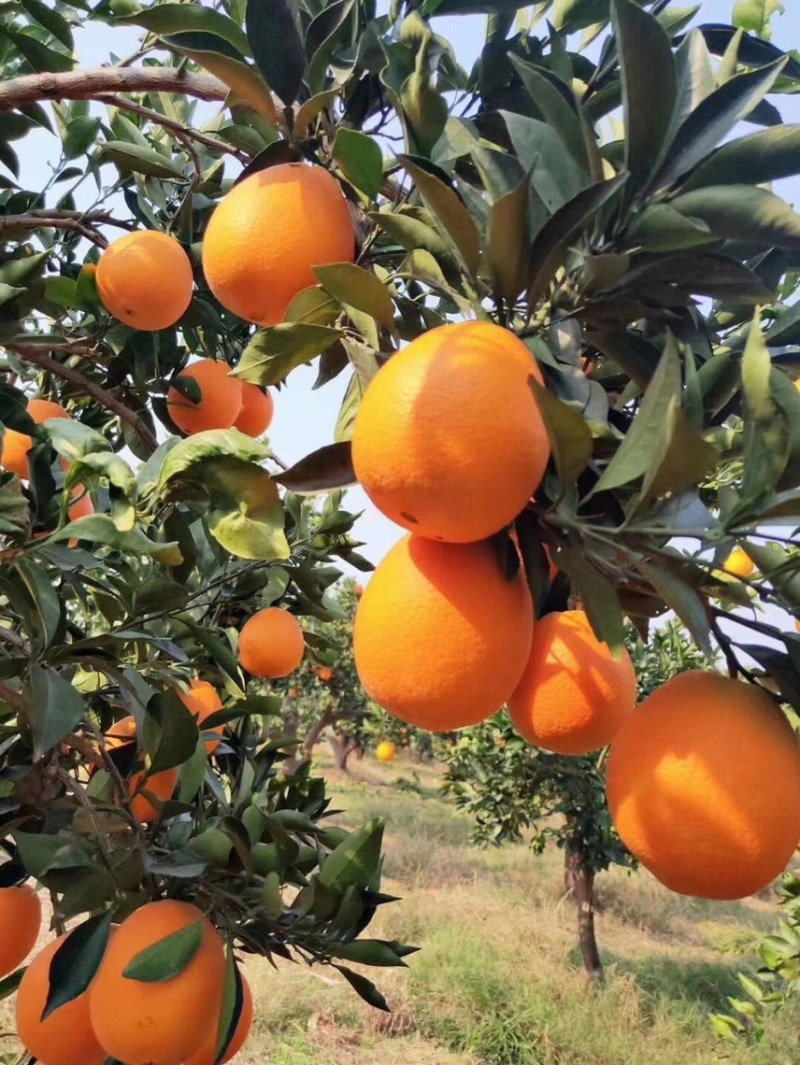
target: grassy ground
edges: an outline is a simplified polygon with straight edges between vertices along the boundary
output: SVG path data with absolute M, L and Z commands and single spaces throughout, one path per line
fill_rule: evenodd
M 387 819 L 385 889 L 404 900 L 381 909 L 373 934 L 420 945 L 407 970 L 369 970 L 393 1007 L 390 1016 L 367 1009 L 338 976 L 282 964 L 277 972 L 265 963 L 247 963 L 258 1009 L 254 1032 L 236 1065 L 709 1065 L 796 1065 L 800 1058 L 800 1007 L 787 1008 L 772 1024 L 760 1046 L 719 1044 L 710 1032 L 708 1012 L 726 1009 L 726 995 L 739 992 L 735 974 L 752 959 L 752 946 L 776 921 L 776 904 L 762 899 L 730 904 L 703 903 L 670 895 L 645 874 L 608 873 L 599 878 L 598 936 L 608 971 L 603 988 L 588 989 L 575 952 L 574 908 L 561 897 L 562 877 L 558 853 L 537 858 L 520 845 L 482 853 L 468 847 L 470 822 L 438 797 L 436 770 L 399 761 L 385 768 L 368 759 L 354 764 L 352 778 L 335 774 L 322 756 L 337 806 L 347 810 L 341 821 L 352 826 L 379 814 Z M 9 1026 L 0 1010 L 0 1032 Z

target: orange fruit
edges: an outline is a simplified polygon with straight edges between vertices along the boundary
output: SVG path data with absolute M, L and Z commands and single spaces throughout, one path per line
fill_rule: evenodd
M 94 514 L 94 507 L 89 493 L 83 485 L 76 485 L 72 490 L 71 496 L 75 501 L 69 508 L 68 515 L 70 521 L 75 521 L 80 518 Z
M 221 1001 L 225 971 L 225 956 L 221 940 L 213 926 L 194 905 L 177 900 L 162 900 L 145 904 L 122 923 L 112 938 L 89 992 L 91 1022 L 98 1040 L 108 1056 L 130 1065 L 181 1065 L 202 1046 L 212 1023 L 209 1004 Z M 122 975 L 128 964 L 142 951 L 195 922 L 202 922 L 202 940 L 199 948 L 182 971 L 172 978 L 152 983 L 138 981 Z
M 16 1022 L 18 1034 L 28 1053 L 46 1065 L 104 1065 L 107 1055 L 98 1042 L 92 1027 L 89 1014 L 89 993 L 88 989 L 74 999 L 58 1008 L 43 1021 L 42 1014 L 46 1004 L 50 986 L 50 966 L 53 956 L 68 936 L 63 935 L 43 948 L 25 972 L 17 994 L 16 1005 Z
M 584 611 L 573 610 L 560 613 L 550 613 L 536 622 L 526 669 L 507 705 L 516 731 L 532 744 L 559 754 L 582 755 L 602 747 L 611 742 L 620 725 L 634 709 L 637 695 L 637 681 L 631 660 L 626 650 L 619 659 L 614 658 L 607 644 L 598 640 Z
M 178 768 L 171 768 L 147 776 L 143 770 L 133 773 L 128 780 L 128 790 L 130 797 L 130 812 L 140 824 L 148 824 L 158 820 L 160 813 L 160 806 L 171 798 L 178 782 L 179 774 Z M 149 794 L 158 800 L 158 805 L 152 801 Z
M 652 693 L 622 725 L 613 742 L 607 768 L 608 802 L 615 826 L 627 847 L 665 886 L 679 893 L 713 899 L 736 899 L 752 895 L 770 884 L 788 864 L 800 840 L 800 746 L 785 717 L 764 689 L 709 671 L 691 671 L 676 676 Z
M 233 426 L 252 438 L 259 438 L 264 434 L 271 423 L 274 412 L 274 404 L 272 396 L 269 392 L 261 389 L 250 382 L 242 381 L 242 408 Z
M 217 691 L 209 682 L 195 678 L 190 681 L 188 693 L 179 690 L 177 693 L 181 700 L 196 718 L 201 731 L 210 731 L 221 737 L 225 726 L 220 725 L 210 730 L 203 729 L 203 723 L 208 717 L 222 709 L 222 702 Z M 206 749 L 209 754 L 215 752 L 221 740 L 206 740 Z
M 268 678 L 281 678 L 289 675 L 301 664 L 305 648 L 305 641 L 302 629 L 294 616 L 282 608 L 272 607 L 260 611 L 251 617 L 241 630 L 239 640 L 239 661 L 242 667 L 255 677 Z
M 730 553 L 723 564 L 723 568 L 726 573 L 741 579 L 747 579 L 753 573 L 755 566 L 752 560 L 741 547 L 736 547 Z
M 198 385 L 202 395 L 196 404 L 173 387 L 169 388 L 167 399 L 168 412 L 172 420 L 186 436 L 207 430 L 231 428 L 240 412 L 242 404 L 242 383 L 229 375 L 230 367 L 224 362 L 211 359 L 203 359 L 187 367 L 178 375 L 178 379 L 192 378 Z
M 191 261 L 179 242 L 172 237 L 157 231 L 145 230 L 127 234 L 111 244 L 101 253 L 95 277 L 99 296 L 109 313 L 132 328 L 143 331 L 157 331 L 171 327 L 182 317 L 192 300 L 193 276 Z
M 352 262 L 355 256 L 355 234 L 349 210 L 337 181 L 323 168 L 300 163 L 283 163 L 253 174 L 229 191 L 214 211 L 205 233 L 202 252 L 203 269 L 210 289 L 223 306 L 241 318 L 265 327 L 281 323 L 290 302 L 302 289 L 318 284 L 313 267 L 344 261 Z
M 35 945 L 39 934 L 42 918 L 41 903 L 38 895 L 27 885 L 0 888 L 0 978 L 17 969 L 24 961 Z
M 518 684 L 526 662 L 533 632 L 533 611 L 529 591 L 520 568 L 510 581 L 505 576 L 493 545 L 488 542 L 461 545 L 441 544 L 415 536 L 406 536 L 389 551 L 374 573 L 358 605 L 354 624 L 353 643 L 356 667 L 364 689 L 382 707 L 400 720 L 433 731 L 449 731 L 478 723 L 498 711 Z
M 315 667 L 314 671 L 321 682 L 325 683 L 329 683 L 333 680 L 334 672 L 330 667 L 326 667 Z
M 221 1061 L 220 1065 L 229 1061 L 237 1054 L 244 1044 L 249 1034 L 254 1018 L 254 1006 L 251 988 L 245 976 L 241 973 L 243 999 L 242 1008 L 233 1037 Z M 219 1025 L 219 1021 L 216 1026 L 211 1028 L 205 1042 L 196 1053 L 186 1060 L 185 1065 L 215 1065 Z
M 800 634 L 800 619 L 795 619 L 794 624 L 795 624 L 796 632 L 797 630 Z
M 364 590 L 364 586 L 360 583 L 356 583 L 353 588 L 353 592 L 356 598 L 359 599 L 362 597 Z
M 394 760 L 396 753 L 396 747 L 391 741 L 383 741 L 376 747 L 376 759 L 381 763 L 387 764 Z
M 541 373 L 530 351 L 512 332 L 486 321 L 442 326 L 423 334 L 391 358 L 370 382 L 356 416 L 351 452 L 357 478 L 376 507 L 394 522 L 424 537 L 450 542 L 471 542 L 486 538 L 510 523 L 529 501 L 543 475 L 551 452 L 546 430 L 529 382 L 542 383 Z
M 34 444 L 30 435 L 6 428 L 3 434 L 0 458 L 0 467 L 15 474 L 22 479 L 27 479 L 29 474 L 27 454 Z M 37 425 L 54 418 L 69 418 L 68 413 L 57 403 L 39 398 L 30 399 L 26 409 L 28 414 Z

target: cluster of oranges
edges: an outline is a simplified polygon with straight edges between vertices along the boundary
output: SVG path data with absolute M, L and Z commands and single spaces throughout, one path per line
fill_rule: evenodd
M 800 840 L 800 746 L 787 720 L 764 689 L 711 672 L 695 671 L 670 680 L 636 708 L 637 680 L 627 652 L 616 656 L 596 636 L 583 610 L 552 613 L 536 621 L 522 563 L 506 568 L 492 537 L 512 522 L 536 492 L 549 458 L 548 440 L 535 396 L 542 379 L 530 352 L 513 334 L 492 324 L 475 322 L 438 328 L 414 341 L 379 370 L 365 395 L 354 426 L 353 457 L 358 480 L 380 511 L 410 532 L 380 562 L 359 604 L 354 627 L 354 659 L 365 690 L 383 707 L 401 720 L 432 731 L 449 731 L 481 722 L 507 704 L 515 728 L 528 742 L 562 755 L 584 755 L 609 745 L 608 803 L 620 836 L 635 856 L 673 891 L 713 898 L 742 898 L 768 885 L 788 863 Z M 747 576 L 750 570 L 737 555 L 725 568 Z
M 191 903 L 167 899 L 146 904 L 113 928 L 101 963 L 85 990 L 55 1009 L 46 1010 L 51 986 L 53 959 L 70 932 L 52 941 L 38 953 L 23 974 L 16 998 L 16 1022 L 18 1034 L 28 1053 L 46 1065 L 103 1065 L 109 1058 L 131 1065 L 214 1065 L 224 1045 L 221 1061 L 228 1062 L 244 1044 L 254 1019 L 253 998 L 245 977 L 241 976 L 238 1017 L 233 1032 L 221 1030 L 226 963 L 223 941 L 208 919 Z M 37 896 L 26 886 L 0 889 L 0 923 L 4 929 L 0 950 L 0 978 L 20 966 L 32 950 L 40 933 L 41 907 Z M 138 979 L 134 964 L 150 948 L 191 927 L 199 927 L 198 946 L 183 968 L 167 978 Z

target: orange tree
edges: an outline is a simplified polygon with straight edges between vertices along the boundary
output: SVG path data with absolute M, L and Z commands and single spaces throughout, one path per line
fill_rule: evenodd
M 534 853 L 541 854 L 549 843 L 564 850 L 564 890 L 572 896 L 577 910 L 578 941 L 584 966 L 591 977 L 602 977 L 603 967 L 595 935 L 594 916 L 594 883 L 596 874 L 615 864 L 629 867 L 633 860 L 614 829 L 606 803 L 603 755 L 567 756 L 544 751 L 522 740 L 505 713 L 461 734 L 453 746 L 444 746 L 440 752 L 447 768 L 443 789 L 458 805 L 476 818 L 473 839 L 479 845 L 496 845 L 529 837 Z M 656 629 L 646 646 L 629 630 L 628 643 L 636 671 L 640 697 L 645 697 L 677 673 L 702 666 L 703 658 L 676 620 Z
M 640 627 L 671 606 L 709 657 L 719 643 L 730 672 L 764 684 L 800 709 L 800 642 L 796 633 L 746 613 L 736 631 L 725 627 L 738 603 L 800 612 L 797 565 L 776 522 L 797 524 L 800 508 L 797 277 L 800 217 L 765 185 L 798 171 L 800 131 L 781 122 L 781 96 L 797 91 L 800 63 L 769 40 L 765 5 L 737 5 L 736 25 L 707 24 L 668 0 L 544 0 L 518 19 L 506 0 L 404 0 L 380 16 L 371 0 L 248 0 L 140 5 L 134 0 L 21 0 L 0 12 L 4 80 L 0 88 L 0 338 L 3 344 L 0 613 L 0 812 L 10 885 L 31 875 L 53 895 L 56 925 L 89 914 L 90 926 L 66 948 L 56 970 L 86 974 L 108 922 L 165 895 L 196 902 L 234 948 L 337 964 L 361 993 L 380 1004 L 372 985 L 340 962 L 398 963 L 402 945 L 355 942 L 379 903 L 380 825 L 349 836 L 324 824 L 324 784 L 304 769 L 281 774 L 282 738 L 271 726 L 278 697 L 251 689 L 236 656 L 239 629 L 260 608 L 315 616 L 333 579 L 332 562 L 353 557 L 352 516 L 309 506 L 302 496 L 353 482 L 350 440 L 362 394 L 387 356 L 432 327 L 473 317 L 515 333 L 500 345 L 530 382 L 553 455 L 528 506 L 492 463 L 491 434 L 461 468 L 481 472 L 477 503 L 502 497 L 537 608 L 542 609 L 550 553 L 602 639 L 621 649 L 626 614 Z M 251 386 L 271 387 L 315 359 L 319 386 L 347 373 L 347 390 L 330 445 L 283 471 L 258 436 L 266 426 Z M 76 68 L 74 40 L 98 22 L 142 30 L 140 47 L 93 70 Z M 489 13 L 481 56 L 467 72 L 430 20 L 437 14 Z M 186 681 L 209 679 L 224 702 L 202 725 L 225 729 L 224 742 L 207 752 Z M 526 479 L 544 470 L 542 427 L 521 424 L 533 408 L 516 394 L 508 429 L 541 453 L 522 457 Z M 521 610 L 527 597 L 500 586 L 485 548 L 469 546 L 485 584 Z M 738 542 L 759 566 L 755 575 L 730 580 L 717 565 Z M 46 136 L 58 148 L 47 180 L 21 179 Z M 267 675 L 297 661 L 298 637 L 286 631 L 286 647 L 265 647 Z M 380 471 L 380 412 L 371 411 L 370 478 Z M 493 634 L 522 653 L 531 622 Z M 230 1035 L 243 995 L 235 992 L 219 1028 Z M 478 390 L 484 409 L 510 415 L 497 396 Z M 85 990 L 69 978 L 56 990 L 65 1002 Z M 516 376 L 497 367 L 497 388 L 513 389 Z M 186 953 L 184 940 L 167 952 L 172 970 Z M 150 955 L 134 969 L 153 974 Z

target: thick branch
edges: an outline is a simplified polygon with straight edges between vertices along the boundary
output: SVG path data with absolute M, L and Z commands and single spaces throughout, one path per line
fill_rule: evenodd
M 73 100 L 98 98 L 113 93 L 175 92 L 209 101 L 224 101 L 230 92 L 225 84 L 214 77 L 190 73 L 176 68 L 162 67 L 134 68 L 102 67 L 57 73 L 48 72 L 14 78 L 0 83 L 0 111 L 10 110 L 36 101 L 69 99 Z
M 84 238 L 101 247 L 105 247 L 107 243 L 106 239 L 94 230 L 94 226 L 104 224 L 115 225 L 121 228 L 130 228 L 126 223 L 117 222 L 109 213 L 102 211 L 86 213 L 53 209 L 41 209 L 18 215 L 8 215 L 0 217 L 0 240 L 4 239 L 4 235 L 9 231 L 32 230 L 47 228 L 60 229 L 80 233 Z
M 8 350 L 13 351 L 26 361 L 74 386 L 93 398 L 105 408 L 115 414 L 138 434 L 150 452 L 154 452 L 159 445 L 153 434 L 136 413 L 102 387 L 88 380 L 79 372 L 56 361 L 45 352 L 52 348 L 30 343 L 9 342 L 4 345 Z

